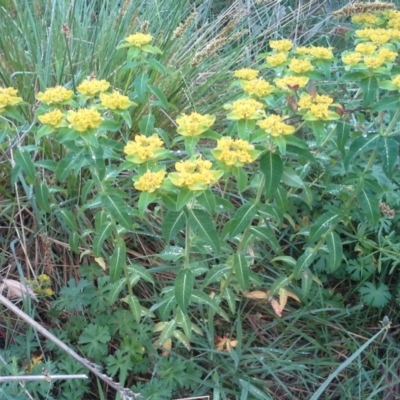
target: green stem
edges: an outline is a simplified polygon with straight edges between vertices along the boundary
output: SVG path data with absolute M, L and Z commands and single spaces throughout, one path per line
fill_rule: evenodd
M 64 33 L 64 38 L 65 38 L 67 54 L 69 65 L 70 65 L 71 75 L 72 84 L 74 92 L 76 93 L 76 85 L 74 76 L 74 72 L 73 67 L 69 44 L 66 33 L 65 35 Z
M 382 136 L 389 136 L 389 135 L 400 118 L 400 109 L 398 109 L 390 122 L 387 128 L 383 134 Z

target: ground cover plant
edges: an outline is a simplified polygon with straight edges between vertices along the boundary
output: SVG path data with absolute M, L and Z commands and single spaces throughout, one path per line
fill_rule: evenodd
M 379 398 L 398 394 L 398 361 L 397 328 L 399 243 L 399 170 L 398 166 L 400 14 L 393 3 L 353 3 L 332 13 L 337 23 L 301 32 L 299 27 L 315 22 L 325 11 L 318 2 L 308 2 L 310 16 L 301 5 L 291 15 L 292 3 L 247 2 L 246 13 L 237 1 L 222 11 L 218 2 L 135 3 L 81 2 L 37 2 L 25 8 L 13 1 L 2 4 L 10 42 L 21 36 L 28 40 L 10 48 L 5 37 L 1 44 L 1 187 L 2 305 L 0 375 L 87 374 L 85 367 L 50 340 L 45 340 L 28 320 L 16 319 L 5 297 L 22 300 L 18 306 L 92 366 L 88 380 L 46 380 L 2 385 L 0 392 L 4 398 L 90 399 L 127 398 L 161 399 L 184 398 L 258 399 Z M 86 18 L 87 40 L 77 36 L 79 18 Z M 133 393 L 129 395 L 100 376 L 102 372 Z M 40 24 L 33 19 L 34 12 L 43 16 Z M 26 22 L 7 25 L 7 19 Z M 302 19 L 288 19 L 302 11 Z M 281 32 L 270 36 L 278 24 Z

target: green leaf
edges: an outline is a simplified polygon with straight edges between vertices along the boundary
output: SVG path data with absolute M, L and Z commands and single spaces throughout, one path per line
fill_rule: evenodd
M 351 129 L 351 125 L 343 121 L 337 121 L 336 128 L 336 144 L 339 150 L 342 154 L 342 156 L 344 156 L 345 146 L 349 138 Z
M 139 129 L 142 134 L 146 136 L 149 136 L 154 133 L 154 127 L 155 119 L 154 115 L 150 114 L 149 114 L 142 116 L 138 123 Z
M 68 242 L 71 249 L 74 253 L 79 254 L 80 252 L 79 245 L 80 237 L 78 233 L 76 232 L 72 232 L 69 236 L 69 240 Z
M 362 80 L 358 83 L 363 91 L 363 106 L 366 107 L 370 106 L 373 102 L 374 102 L 376 93 L 379 88 L 378 81 L 376 77 L 374 76 L 370 76 Z
M 139 324 L 141 317 L 142 308 L 136 296 L 132 295 L 129 295 L 125 297 L 124 300 L 129 306 L 132 313 L 135 319 Z
M 303 181 L 300 177 L 292 168 L 285 166 L 283 169 L 282 181 L 287 185 L 296 188 L 302 188 L 304 187 L 304 183 Z
M 194 283 L 195 277 L 189 269 L 181 269 L 178 274 L 175 280 L 175 298 L 177 303 L 181 309 L 183 313 L 187 313 L 187 309 L 190 302 L 190 299 L 193 292 Z
M 220 315 L 227 321 L 229 322 L 229 318 L 226 314 L 210 296 L 200 290 L 194 289 L 192 294 L 191 297 L 191 301 L 198 304 L 204 304 L 208 305 L 211 309 Z
M 149 85 L 149 88 L 152 93 L 156 96 L 159 101 L 161 105 L 164 109 L 169 110 L 170 108 L 169 102 L 163 92 L 158 87 L 151 85 Z
M 190 320 L 189 316 L 182 312 L 182 310 L 178 307 L 176 310 L 175 321 L 177 322 L 178 326 L 182 327 L 183 330 L 186 336 L 189 340 L 191 340 L 192 334 L 192 329 L 193 325 Z
M 93 244 L 92 246 L 94 255 L 97 257 L 101 257 L 101 249 L 102 251 L 104 241 L 111 236 L 114 226 L 111 221 L 107 221 L 97 229 L 96 227 L 96 234 L 93 240 Z
M 186 213 L 182 210 L 178 212 L 169 211 L 164 219 L 162 223 L 162 233 L 163 237 L 167 242 L 174 238 L 177 234 L 184 226 L 186 222 Z
M 312 277 L 313 278 L 311 271 L 310 272 L 309 268 L 304 268 L 302 272 L 301 278 L 302 290 L 302 296 L 305 298 L 307 298 L 309 293 L 312 286 L 313 281 Z
M 149 77 L 147 73 L 143 73 L 138 75 L 135 79 L 133 84 L 135 89 L 135 92 L 140 102 L 144 103 L 146 100 L 146 94 L 148 90 L 148 88 L 147 84 L 149 80 Z
M 237 167 L 239 168 L 234 167 L 231 171 L 236 180 L 238 190 L 241 194 L 247 187 L 248 183 L 248 177 L 246 171 L 241 167 Z
M 125 228 L 129 230 L 132 229 L 132 222 L 131 218 L 129 214 L 129 209 L 125 202 L 122 198 L 117 195 L 107 194 L 101 194 L 100 199 L 101 203 L 106 210 L 111 214 L 111 216 Z
M 281 251 L 281 248 L 278 241 L 275 236 L 275 235 L 270 227 L 266 226 L 257 226 L 250 229 L 251 233 L 255 235 L 256 237 L 260 239 L 277 253 Z
M 283 215 L 283 214 L 287 212 L 288 207 L 289 203 L 288 201 L 287 190 L 282 187 L 278 187 L 274 195 L 274 202 L 276 205 L 281 215 L 281 220 Z
M 325 138 L 326 134 L 325 127 L 325 123 L 322 121 L 306 121 L 306 124 L 309 126 L 313 133 L 316 138 L 316 141 L 317 147 L 320 146 Z
M 35 182 L 36 178 L 35 166 L 31 158 L 31 155 L 26 151 L 21 149 L 17 149 L 14 154 L 14 158 L 15 162 L 22 170 L 26 174 L 26 178 L 28 182 L 28 183 L 32 184 Z
M 115 247 L 112 255 L 110 258 L 110 279 L 111 283 L 118 281 L 120 278 L 123 270 L 126 264 L 126 246 L 124 240 L 119 240 L 118 244 Z
M 362 136 L 357 138 L 351 143 L 347 154 L 344 160 L 344 166 L 347 170 L 351 160 L 358 155 L 370 150 L 372 150 L 376 148 L 380 136 L 377 134 L 372 134 L 367 137 Z
M 312 225 L 310 229 L 309 240 L 309 244 L 320 240 L 323 235 L 327 232 L 328 228 L 336 224 L 341 220 L 341 216 L 333 212 L 328 212 L 317 218 L 317 219 Z
M 154 283 L 154 279 L 152 275 L 147 269 L 142 266 L 138 264 L 133 264 L 129 266 L 128 265 L 128 270 L 130 278 L 135 275 L 138 276 L 142 279 L 146 280 L 147 282 Z
M 342 261 L 343 255 L 342 243 L 338 234 L 334 232 L 329 232 L 326 237 L 326 243 L 329 256 L 327 257 L 331 272 L 333 272 L 340 266 Z
M 235 272 L 235 276 L 240 286 L 243 291 L 247 291 L 249 286 L 249 267 L 246 260 L 245 256 L 241 253 L 237 254 L 234 254 L 232 258 L 232 265 Z
M 398 95 L 397 94 L 394 96 L 386 96 L 386 95 L 372 106 L 372 112 L 389 111 L 398 110 L 400 107 L 400 100 Z
M 213 221 L 205 211 L 201 210 L 191 209 L 189 216 L 190 227 L 196 230 L 199 235 L 200 235 L 201 239 L 211 246 L 216 253 L 219 253 L 220 249 L 220 241 Z
M 367 220 L 372 228 L 376 225 L 380 217 L 379 201 L 373 194 L 367 193 L 365 189 L 362 189 L 358 196 L 358 200 Z
M 392 173 L 397 162 L 398 150 L 398 143 L 395 139 L 381 136 L 379 139 L 377 149 L 382 159 L 383 163 L 383 169 L 387 177 L 391 178 Z
M 230 239 L 234 237 L 238 234 L 244 231 L 246 227 L 250 225 L 257 213 L 257 208 L 256 204 L 247 203 L 239 208 L 236 212 L 231 220 L 225 226 L 223 230 L 223 234 L 225 237 L 225 239 Z
M 296 265 L 294 269 L 293 274 L 294 279 L 299 279 L 302 275 L 303 271 L 307 269 L 315 259 L 315 255 L 310 251 L 307 248 L 305 252 L 302 256 L 300 256 L 296 263 Z
M 55 172 L 56 174 L 56 179 L 60 182 L 64 182 L 72 170 L 79 171 L 86 161 L 84 155 L 84 150 L 79 151 L 81 152 L 76 153 L 72 152 L 68 153 L 66 157 L 59 161 Z
M 254 130 L 255 126 L 255 121 L 253 120 L 241 119 L 237 121 L 237 123 L 238 135 L 240 139 L 249 141 L 250 133 Z
M 180 210 L 187 204 L 196 196 L 196 192 L 189 189 L 185 187 L 182 187 L 178 195 L 176 203 L 176 208 L 178 211 Z
M 262 390 L 253 385 L 247 381 L 240 379 L 239 378 L 239 382 L 243 389 L 244 389 L 249 392 L 253 395 L 255 399 L 264 400 L 272 400 L 272 398 L 265 393 L 266 392 Z M 246 400 L 251 397 L 243 397 L 243 399 L 247 399 Z
M 188 338 L 183 332 L 179 330 L 175 330 L 172 334 L 173 338 L 174 337 L 185 346 L 188 351 L 191 351 L 191 347 L 190 342 Z
M 48 188 L 46 184 L 42 182 L 43 183 L 36 184 L 34 187 L 35 198 L 38 205 L 44 212 L 50 213 L 51 211 L 50 205 L 49 202 L 49 192 Z
M 150 204 L 156 200 L 158 196 L 156 192 L 150 192 L 144 191 L 140 193 L 139 200 L 137 204 L 138 210 L 140 215 L 144 215 L 149 204 Z
M 126 287 L 126 278 L 123 278 L 112 284 L 110 284 L 110 288 L 109 295 L 108 299 L 112 306 L 118 299 L 119 295 Z
M 213 215 L 215 213 L 216 205 L 216 201 L 215 196 L 212 192 L 211 189 L 206 189 L 201 195 L 196 198 L 197 202 L 207 210 L 209 214 Z
M 370 282 L 366 282 L 359 290 L 362 298 L 362 301 L 373 307 L 381 308 L 387 305 L 392 296 L 389 289 L 387 285 L 381 284 L 377 288 L 374 283 Z
M 270 152 L 268 152 L 262 156 L 260 160 L 260 170 L 264 173 L 265 177 L 265 195 L 267 199 L 271 198 L 275 193 L 280 183 L 283 173 L 283 162 L 281 157 L 277 154 Z
M 205 278 L 203 283 L 203 287 L 205 287 L 212 283 L 220 281 L 222 277 L 226 276 L 231 270 L 232 268 L 231 266 L 224 264 L 220 264 L 222 265 L 217 265 L 212 268 L 207 274 Z
M 75 232 L 78 232 L 78 226 L 74 215 L 69 210 L 65 209 L 59 209 L 59 213 L 63 222 L 67 225 L 68 228 Z

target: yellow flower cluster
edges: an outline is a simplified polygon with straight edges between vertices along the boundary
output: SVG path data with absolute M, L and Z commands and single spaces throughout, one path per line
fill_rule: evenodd
M 380 20 L 375 14 L 369 13 L 361 13 L 363 14 L 359 14 L 352 16 L 352 22 L 356 24 L 369 25 L 375 25 L 379 23 L 381 21 Z
M 54 110 L 46 113 L 39 116 L 38 115 L 38 119 L 41 123 L 55 127 L 57 127 L 61 122 L 63 118 L 63 114 L 60 109 L 56 109 Z
M 176 121 L 178 125 L 177 131 L 180 135 L 185 136 L 191 137 L 200 135 L 206 131 L 214 124 L 215 120 L 215 116 L 207 114 L 208 115 L 202 115 L 198 113 L 194 112 L 189 115 L 182 114 Z
M 305 115 L 312 118 L 312 120 L 319 120 L 326 121 L 336 119 L 340 116 L 337 114 L 329 110 L 329 106 L 333 103 L 333 99 L 326 95 L 318 95 L 312 96 L 307 93 L 303 93 L 300 98 L 298 102 L 299 110 L 307 110 Z
M 381 67 L 385 62 L 385 61 L 384 57 L 380 57 L 379 55 L 377 56 L 369 56 L 365 57 L 363 62 L 367 67 L 369 69 L 376 69 Z
M 73 129 L 80 132 L 84 132 L 90 129 L 96 128 L 102 123 L 102 118 L 100 114 L 97 110 L 93 109 L 87 109 L 83 108 L 76 111 L 69 111 L 67 115 L 67 120 L 70 124 Z
M 319 60 L 332 60 L 334 57 L 331 48 L 329 48 L 321 46 L 312 46 L 310 47 L 300 47 L 296 48 L 296 53 L 298 54 L 311 56 L 313 58 Z
M 44 92 L 40 92 L 36 95 L 37 99 L 44 103 L 48 105 L 55 104 L 60 104 L 65 102 L 71 99 L 73 95 L 74 94 L 72 90 L 69 90 L 64 87 L 60 86 L 55 86 L 57 87 L 49 88 Z
M 375 44 L 368 42 L 364 43 L 360 43 L 355 47 L 355 51 L 359 53 L 369 55 L 374 53 L 377 48 L 377 47 Z
M 286 53 L 282 52 L 277 52 L 279 53 L 276 53 L 266 57 L 266 59 L 268 66 L 274 68 L 283 64 L 287 61 L 287 57 Z
M 295 58 L 291 60 L 289 67 L 289 69 L 293 72 L 297 74 L 304 74 L 313 70 L 314 70 L 314 68 L 309 60 L 304 60 Z
M 400 11 L 395 10 L 391 10 L 393 11 L 388 12 L 388 15 L 389 19 L 387 23 L 388 27 L 392 28 L 393 29 L 400 29 Z
M 141 48 L 142 47 L 147 45 L 151 42 L 153 38 L 152 35 L 148 34 L 140 33 L 135 33 L 125 38 L 125 41 L 133 46 Z
M 291 50 L 293 46 L 293 44 L 290 40 L 284 39 L 280 40 L 274 41 L 272 39 L 269 43 L 269 44 L 271 48 L 279 52 L 287 52 Z
M 17 89 L 11 88 L 13 87 L 9 87 L 7 88 L 0 88 L 0 113 L 2 112 L 5 107 L 20 104 L 18 103 L 22 102 L 22 98 L 17 96 Z
M 119 92 L 115 91 L 113 93 L 109 94 L 104 93 L 100 93 L 100 97 L 101 105 L 106 108 L 113 110 L 124 110 L 135 104 L 131 101 L 130 101 L 128 97 L 120 94 Z
M 363 62 L 368 69 L 376 69 L 380 67 L 387 62 L 393 62 L 397 57 L 398 53 L 384 47 L 376 51 L 377 46 L 372 43 L 361 43 L 356 46 L 355 52 L 343 53 L 342 58 L 343 63 L 349 66 L 353 66 L 359 63 Z
M 242 80 L 252 80 L 258 77 L 259 71 L 254 69 L 244 68 L 242 69 L 236 70 L 234 73 L 234 77 L 235 77 Z
M 54 293 L 53 289 L 51 289 L 51 279 L 48 275 L 44 274 L 42 274 L 37 277 L 37 280 L 27 280 L 27 283 L 31 286 L 33 291 L 38 295 L 45 296 L 52 296 Z
M 124 148 L 124 152 L 127 156 L 127 160 L 136 164 L 140 164 L 154 159 L 160 155 L 160 150 L 164 144 L 157 134 L 153 134 L 152 136 L 148 137 L 141 135 L 136 135 L 133 141 L 129 141 Z
M 284 123 L 282 117 L 275 115 L 271 115 L 266 118 L 257 122 L 257 125 L 262 129 L 268 134 L 274 137 L 278 137 L 282 135 L 289 135 L 294 133 L 295 127 Z
M 242 81 L 242 87 L 245 92 L 249 95 L 252 95 L 256 97 L 261 98 L 267 96 L 273 92 L 274 88 L 270 83 L 261 78 L 257 79 L 255 79 L 247 81 Z
M 342 56 L 342 60 L 344 64 L 351 66 L 353 66 L 359 63 L 361 63 L 360 62 L 362 58 L 362 54 L 357 52 L 349 52 L 351 53 L 343 54 Z
M 308 77 L 300 76 L 293 76 L 289 75 L 282 78 L 277 78 L 274 80 L 277 87 L 278 87 L 285 90 L 292 90 L 296 91 L 298 88 L 302 88 L 306 86 L 309 80 L 309 78 Z
M 149 170 L 147 170 L 147 172 L 142 175 L 138 180 L 138 181 L 134 183 L 134 186 L 137 190 L 151 193 L 155 191 L 160 188 L 164 180 L 166 174 L 167 173 L 163 170 L 157 172 L 153 172 Z
M 390 29 L 379 28 L 375 29 L 371 28 L 365 28 L 360 30 L 356 30 L 355 33 L 358 37 L 369 40 L 377 45 L 381 45 L 387 43 L 391 40 L 399 38 L 400 32 L 396 30 Z
M 86 79 L 77 87 L 77 91 L 80 93 L 91 97 L 96 95 L 102 92 L 105 92 L 110 87 L 110 83 L 105 80 L 90 79 Z
M 229 105 L 223 106 L 227 109 L 231 109 L 231 112 L 227 115 L 227 119 L 236 120 L 244 119 L 251 120 L 261 119 L 264 114 L 263 108 L 263 104 L 253 99 L 240 99 Z
M 254 162 L 258 155 L 260 153 L 254 150 L 254 146 L 247 141 L 240 139 L 236 140 L 230 137 L 223 137 L 217 141 L 217 146 L 212 152 L 216 160 L 217 160 L 228 166 L 233 166 L 240 167 L 245 164 Z
M 175 165 L 176 172 L 170 173 L 168 177 L 172 184 L 178 187 L 186 187 L 191 190 L 205 190 L 209 185 L 214 185 L 223 174 L 223 171 L 217 170 L 211 170 L 212 166 L 211 161 L 198 158 L 194 160 L 179 161 Z
M 298 102 L 299 109 L 309 109 L 314 104 L 324 104 L 329 105 L 333 103 L 333 99 L 330 97 L 326 95 L 319 95 L 311 96 L 311 95 L 307 93 L 303 93 L 300 98 Z

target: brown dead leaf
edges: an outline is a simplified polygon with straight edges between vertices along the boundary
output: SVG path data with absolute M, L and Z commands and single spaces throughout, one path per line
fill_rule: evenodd
M 261 291 L 256 290 L 256 291 L 247 292 L 244 296 L 251 299 L 259 300 L 268 299 L 270 293 Z
M 169 338 L 163 343 L 162 347 L 163 349 L 162 356 L 168 356 L 172 347 L 172 342 L 171 338 Z
M 6 289 L 8 289 L 6 297 L 10 299 L 13 297 L 17 297 L 22 298 L 26 296 L 26 295 L 30 295 L 34 300 L 38 300 L 36 294 L 32 291 L 28 285 L 25 285 L 15 280 L 9 279 L 3 279 L 1 284 L 0 285 L 0 293 L 1 293 Z
M 276 299 L 272 298 L 269 301 L 271 305 L 277 316 L 282 317 L 282 312 L 284 309 L 287 303 L 287 301 L 289 297 L 299 302 L 300 302 L 300 300 L 297 295 L 283 288 L 280 288 L 278 294 L 279 292 L 279 303 Z
M 226 335 L 222 337 L 215 335 L 215 346 L 216 350 L 220 351 L 224 351 L 231 352 L 232 347 L 236 347 L 239 341 L 235 340 L 231 340 L 229 336 Z

